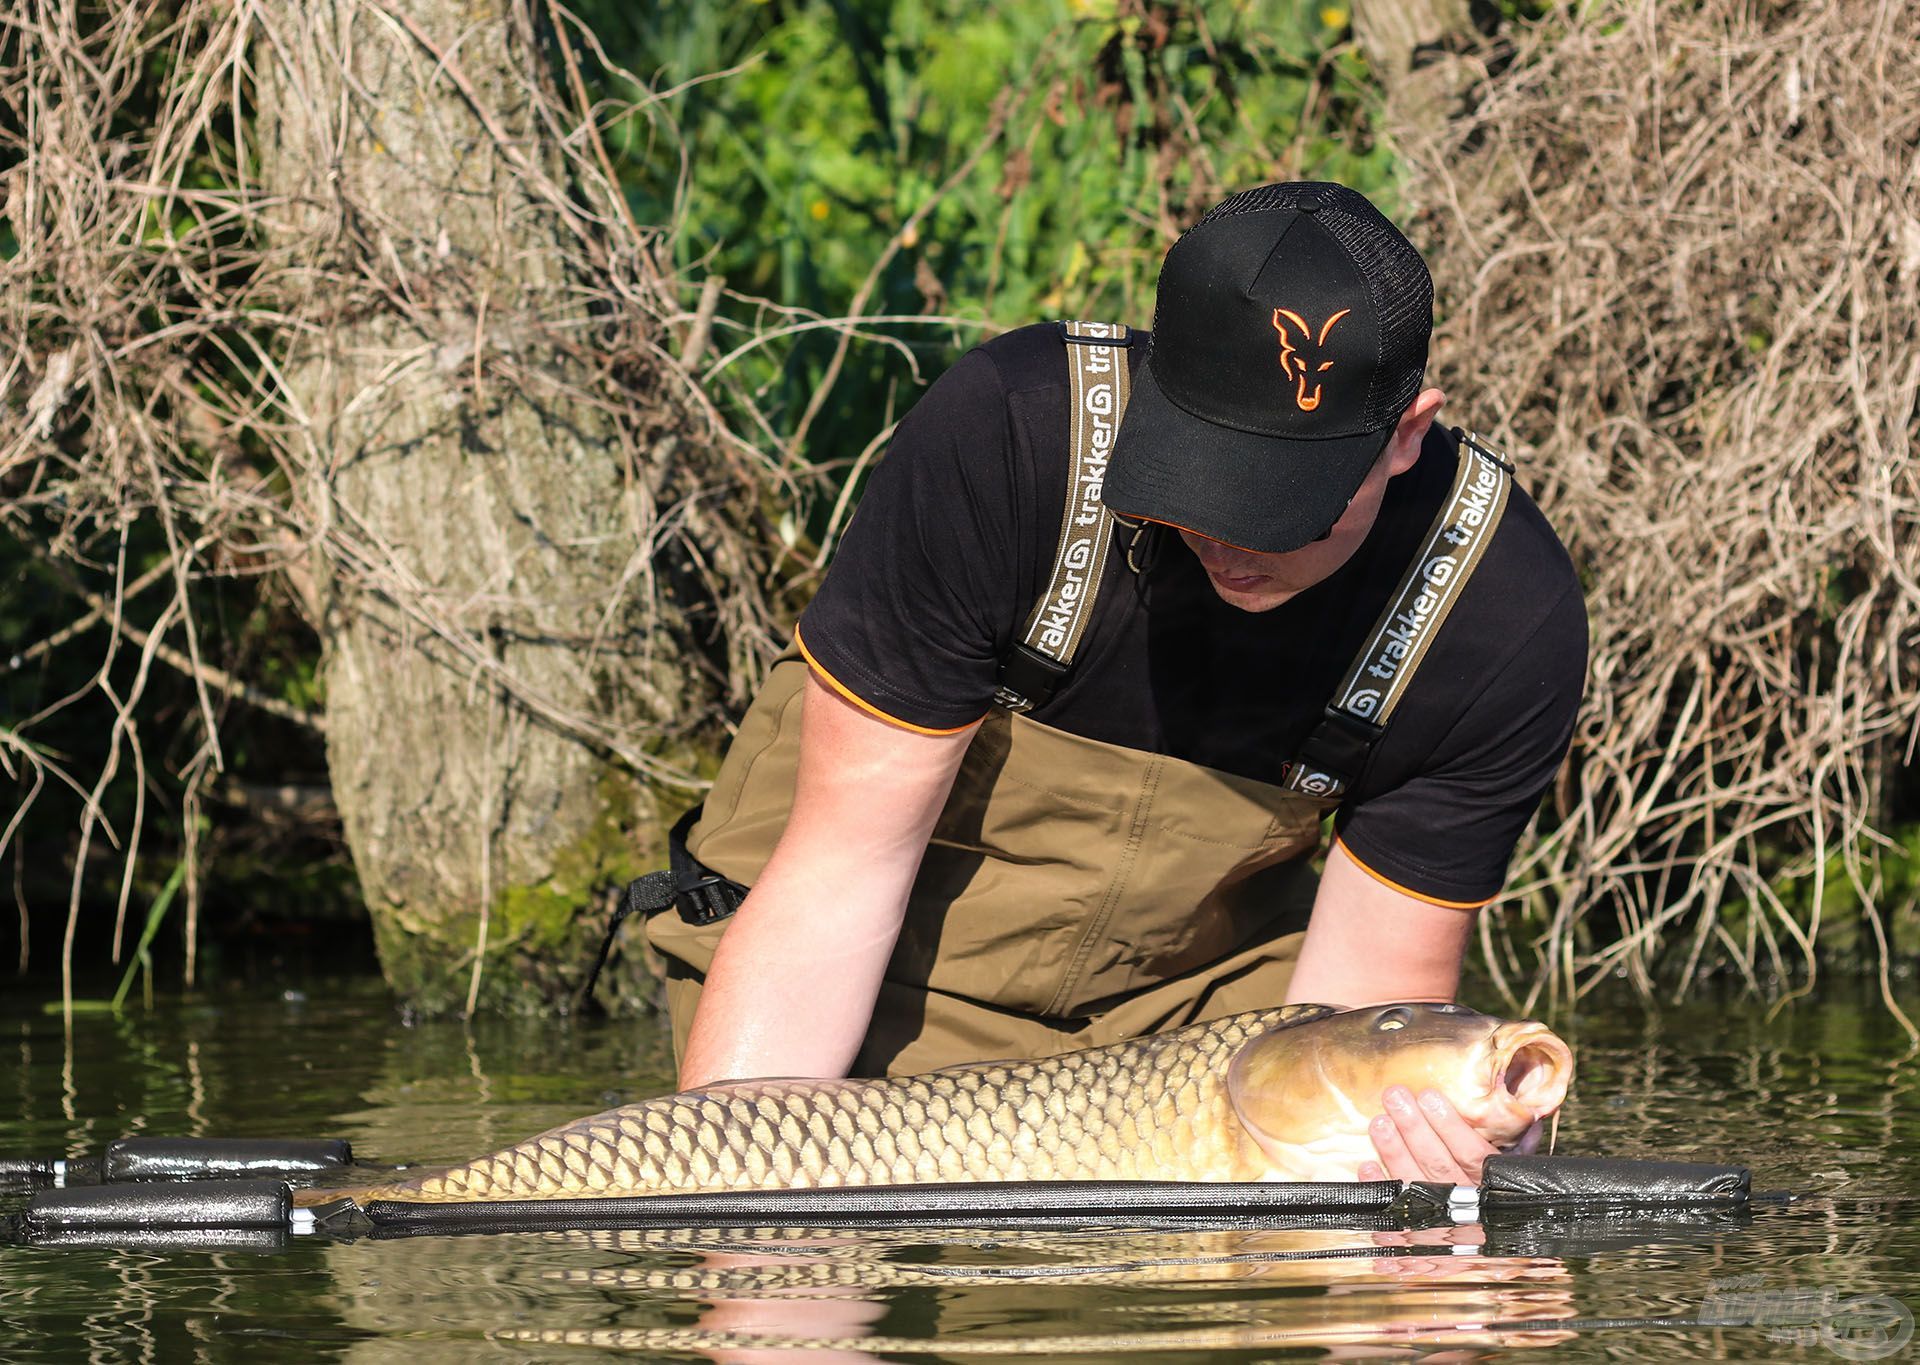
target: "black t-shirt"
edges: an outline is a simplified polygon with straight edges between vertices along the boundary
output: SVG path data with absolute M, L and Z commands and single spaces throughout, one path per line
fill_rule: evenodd
M 1046 584 L 1064 505 L 1069 450 L 1067 357 L 1056 329 L 1041 325 L 1010 332 L 971 351 L 929 389 L 905 419 L 873 477 L 799 634 L 809 658 L 842 688 L 887 717 L 924 730 L 963 729 L 988 711 L 1001 665 Z M 1565 752 L 1582 690 L 1586 655 L 1586 615 L 1573 565 L 1535 504 L 1516 487 L 1495 536 L 1338 811 L 1336 828 L 1347 851 L 1377 876 L 1429 901 L 1473 905 L 1498 894 L 1513 845 Z M 1117 527 L 1098 600 L 1069 678 L 1031 718 L 1060 730 L 1277 784 L 1340 682 L 1439 510 L 1456 469 L 1457 441 L 1435 427 L 1415 467 L 1390 481 L 1376 526 L 1337 573 L 1268 612 L 1246 613 L 1218 599 L 1197 560 L 1171 532 L 1159 531 L 1151 563 L 1138 575 L 1125 565 L 1126 531 Z

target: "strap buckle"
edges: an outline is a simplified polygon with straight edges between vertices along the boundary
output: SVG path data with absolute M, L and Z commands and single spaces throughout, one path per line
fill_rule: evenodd
M 1303 743 L 1289 769 L 1289 788 L 1311 796 L 1330 799 L 1341 798 L 1361 772 L 1385 728 L 1329 704 L 1318 724 Z
M 1016 713 L 1025 713 L 1050 701 L 1061 682 L 1071 670 L 1070 665 L 1052 658 L 1022 642 L 1017 642 L 1002 661 L 997 687 L 993 699 L 994 704 Z
M 635 878 L 625 888 L 613 912 L 594 965 L 573 1000 L 577 1008 L 590 999 L 598 978 L 605 967 L 621 924 L 636 913 L 647 919 L 673 906 L 687 923 L 696 927 L 712 924 L 733 914 L 746 897 L 747 889 L 699 864 L 686 849 L 685 838 L 703 811 L 698 804 L 681 816 L 668 834 L 669 868 Z
M 1356 776 L 1385 729 L 1350 712 L 1329 704 L 1325 709 L 1322 718 L 1301 748 L 1302 758 L 1315 766 Z
M 733 914 L 745 898 L 745 888 L 699 863 L 687 849 L 686 838 L 703 812 L 703 803 L 684 813 L 669 833 L 669 863 L 673 893 L 671 901 L 684 921 L 696 927 L 712 924 Z
M 1118 323 L 1118 335 L 1094 335 L 1081 333 L 1074 330 L 1075 326 L 1104 325 L 1071 322 L 1062 319 L 1055 322 L 1055 329 L 1064 344 L 1074 345 L 1111 346 L 1122 348 L 1132 347 L 1135 331 L 1128 325 Z
M 743 898 L 735 895 L 737 884 L 717 875 L 710 875 L 679 887 L 674 898 L 680 917 L 689 924 L 697 927 L 712 924 L 733 914 Z

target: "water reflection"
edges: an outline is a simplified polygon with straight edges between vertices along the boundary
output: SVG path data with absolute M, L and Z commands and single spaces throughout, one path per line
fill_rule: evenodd
M 393 1164 L 448 1164 L 502 1147 L 576 1117 L 671 1089 L 671 1046 L 657 1029 L 630 1021 L 590 1024 L 566 1018 L 510 1018 L 473 1021 L 427 1020 L 382 1030 L 375 1041 L 376 1074 L 359 1090 L 358 1102 L 336 1110 L 330 1131 L 349 1137 L 361 1158 Z
M 1261 1350 L 1277 1347 L 1556 1345 L 1576 1335 L 1551 1325 L 1576 1315 L 1569 1271 L 1557 1258 L 1481 1256 L 1482 1230 L 1470 1225 L 1399 1234 L 1267 1229 L 1194 1231 L 988 1232 L 976 1229 L 840 1232 L 597 1231 L 355 1244 L 332 1249 L 328 1262 L 342 1288 L 377 1277 L 379 1292 L 344 1306 L 347 1323 L 375 1338 L 406 1330 L 478 1331 L 505 1347 L 572 1347 L 652 1356 L 686 1354 L 749 1363 L 804 1349 L 809 1360 L 868 1360 L 904 1352 L 941 1357 L 1005 1353 L 1102 1356 Z
M 962 1228 L 848 1235 L 588 1233 L 258 1245 L 246 1239 L 191 1250 L 130 1236 L 59 1248 L 0 1248 L 0 1356 L 9 1362 L 350 1360 L 358 1365 L 473 1365 L 533 1359 L 810 1359 L 1001 1354 L 1216 1359 L 1478 1359 L 1549 1347 L 1555 1360 L 1838 1359 L 1832 1343 L 1884 1354 L 1920 1290 L 1920 1100 L 1905 1038 L 1866 990 L 1824 981 L 1821 996 L 1768 1019 L 1765 1007 L 1731 997 L 1660 1011 L 1629 997 L 1584 1003 L 1581 1016 L 1551 1021 L 1579 1050 L 1582 1076 L 1559 1137 L 1563 1152 L 1724 1160 L 1752 1165 L 1757 1188 L 1794 1189 L 1811 1198 L 1738 1216 L 1677 1215 L 1633 1225 L 1536 1221 L 1401 1235 L 1267 1230 L 991 1234 Z M 664 1050 L 630 1023 L 586 1026 L 539 1021 L 407 1025 L 372 985 L 306 984 L 306 999 L 178 999 L 130 1016 L 76 1015 L 70 1041 L 30 994 L 0 998 L 8 1104 L 0 1114 L 0 1154 L 78 1156 L 132 1132 L 229 1136 L 348 1136 L 367 1159 L 414 1163 L 463 1159 L 581 1114 L 666 1088 Z

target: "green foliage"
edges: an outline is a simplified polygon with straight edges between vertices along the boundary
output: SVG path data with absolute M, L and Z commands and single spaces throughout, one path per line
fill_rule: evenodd
M 1837 849 L 1828 855 L 1817 879 L 1805 858 L 1775 874 L 1769 884 L 1786 912 L 1802 927 L 1818 923 L 1821 955 L 1828 963 L 1869 971 L 1878 962 L 1878 950 L 1864 905 L 1849 869 L 1846 851 Z M 1887 842 L 1864 842 L 1856 849 L 1856 866 L 1873 895 L 1874 908 L 1897 948 L 1910 955 L 1915 945 L 1916 903 L 1920 901 L 1920 821 L 1894 825 L 1885 831 Z M 1721 905 L 1720 918 L 1732 933 L 1742 933 L 1757 907 L 1744 897 Z
M 585 11 L 616 59 L 673 94 L 609 133 L 640 221 L 674 225 L 675 262 L 686 279 L 723 274 L 731 289 L 833 317 L 849 312 L 869 275 L 894 243 L 863 313 L 929 318 L 929 324 L 884 327 L 920 352 L 920 370 L 883 347 L 858 348 L 803 454 L 828 468 L 858 451 L 924 380 L 984 331 L 1067 314 L 1150 321 L 1152 281 L 1171 237 L 1231 190 L 1280 178 L 1332 178 L 1391 197 L 1392 161 L 1368 133 L 1365 67 L 1348 39 L 1346 7 L 1330 4 L 1080 0 L 982 6 L 947 0 L 802 0 L 746 6 L 671 0 L 652 6 L 587 5 Z M 745 362 L 758 400 L 788 430 L 822 381 L 836 338 L 817 332 L 778 352 L 758 352 Z M 722 355 L 740 333 L 719 331 L 715 343 Z

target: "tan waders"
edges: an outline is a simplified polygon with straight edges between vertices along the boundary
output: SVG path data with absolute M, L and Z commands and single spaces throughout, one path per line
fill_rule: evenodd
M 1049 588 L 1029 619 L 1019 668 L 1008 667 L 997 705 L 972 739 L 919 871 L 854 1074 L 910 1073 L 963 1061 L 1050 1055 L 1283 1001 L 1317 884 L 1307 857 L 1319 844 L 1323 817 L 1337 804 L 1479 556 L 1505 502 L 1506 474 L 1499 462 L 1464 442 L 1453 495 L 1314 734 L 1279 786 L 1070 734 L 1021 713 L 1067 671 L 1097 591 L 1110 526 L 1103 512 L 1086 528 L 1084 490 L 1096 501 L 1107 448 L 1125 401 L 1124 329 L 1077 323 L 1065 334 L 1073 366 L 1075 414 L 1067 514 Z M 806 662 L 795 655 L 778 663 L 747 714 L 686 847 L 699 864 L 743 886 L 755 883 L 786 824 L 797 769 Z M 676 1056 L 682 1056 L 700 987 L 727 919 L 698 925 L 671 911 L 648 919 L 648 940 L 667 962 Z
M 984 722 L 968 750 L 921 867 L 855 1073 L 912 1072 L 965 1060 L 1048 1055 L 1281 1001 L 1314 890 L 1303 856 L 1317 845 L 1326 803 L 1183 761 L 1092 741 L 998 710 Z M 805 661 L 791 658 L 777 666 L 743 724 L 687 847 L 702 864 L 749 886 L 758 877 L 785 822 L 797 761 Z M 697 927 L 668 912 L 648 922 L 649 939 L 670 963 L 669 997 L 677 1055 L 682 1051 L 700 983 L 727 920 Z

